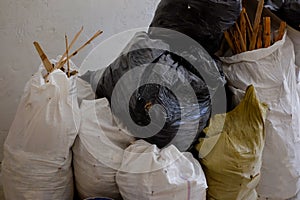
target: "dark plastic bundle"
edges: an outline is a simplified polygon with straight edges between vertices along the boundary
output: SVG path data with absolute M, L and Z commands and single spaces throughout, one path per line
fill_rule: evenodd
M 161 0 L 158 6 L 154 17 L 150 27 L 159 27 L 174 30 L 182 33 L 192 38 L 201 44 L 212 56 L 219 48 L 223 33 L 226 30 L 234 24 L 240 13 L 241 9 L 241 0 Z M 172 40 L 173 35 L 166 35 L 160 32 L 155 32 L 159 29 L 151 30 L 150 28 L 149 32 L 152 38 L 161 38 L 165 40 Z
M 297 30 L 300 30 L 300 0 L 266 0 L 265 3 L 265 7 L 269 8 L 271 10 L 279 17 L 283 20 L 287 22 L 287 24 L 288 24 Z
M 282 7 L 283 3 L 283 1 L 281 0 L 265 0 L 264 3 L 266 8 L 268 8 L 273 11 L 277 11 Z
M 280 11 L 283 19 L 286 20 L 287 23 L 294 28 L 298 30 L 300 30 L 300 0 L 286 0 L 283 4 L 283 5 Z
M 117 59 L 105 69 L 98 83 L 96 94 L 97 98 L 107 98 L 110 102 L 113 114 L 121 121 L 136 138 L 142 138 L 151 143 L 156 145 L 160 148 L 164 147 L 169 144 L 174 144 L 180 151 L 186 151 L 197 138 L 199 134 L 206 126 L 210 117 L 212 109 L 210 93 L 217 90 L 219 86 L 223 84 L 223 78 L 219 72 L 215 62 L 207 52 L 200 46 L 190 46 L 189 50 L 185 51 L 180 54 L 170 52 L 169 46 L 160 40 L 151 40 L 146 32 L 139 32 L 133 38 Z M 98 72 L 89 72 L 85 79 L 88 79 Z M 159 104 L 159 109 L 154 108 Z M 134 90 L 131 85 L 135 84 Z M 206 82 L 210 83 L 209 87 Z

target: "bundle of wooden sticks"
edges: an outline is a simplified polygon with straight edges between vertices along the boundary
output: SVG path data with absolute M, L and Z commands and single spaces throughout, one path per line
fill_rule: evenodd
M 229 46 L 234 54 L 238 54 L 243 52 L 261 48 L 266 48 L 270 46 L 277 41 L 281 40 L 284 34 L 286 27 L 286 22 L 281 21 L 280 26 L 278 31 L 271 31 L 271 17 L 262 17 L 262 13 L 264 4 L 264 0 L 260 0 L 258 4 L 253 25 L 252 24 L 249 18 L 245 8 L 243 8 L 238 20 L 232 28 L 224 32 L 225 38 Z
M 103 31 L 98 31 L 86 42 L 80 47 L 72 53 L 70 55 L 69 52 L 70 50 L 76 41 L 83 30 L 83 27 L 81 27 L 81 28 L 77 34 L 75 36 L 71 42 L 69 46 L 68 43 L 68 39 L 66 34 L 65 36 L 66 50 L 60 59 L 55 65 L 51 63 L 45 53 L 42 49 L 38 42 L 34 41 L 36 42 L 33 43 L 42 61 L 44 66 L 48 73 L 47 74 L 44 78 L 46 78 L 50 73 L 56 69 L 60 69 L 63 71 L 65 71 L 63 67 L 66 62 L 67 64 L 67 68 L 66 73 L 68 77 L 69 77 L 78 73 L 75 69 L 75 71 L 70 71 L 69 59 L 76 55 L 77 53 L 89 44 L 97 37 L 103 33 Z

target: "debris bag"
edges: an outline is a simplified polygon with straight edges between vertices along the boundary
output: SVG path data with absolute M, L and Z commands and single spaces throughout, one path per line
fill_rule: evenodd
M 151 145 L 143 140 L 139 140 L 128 147 L 125 151 L 121 167 L 116 176 L 117 183 L 121 194 L 124 200 L 159 200 L 163 199 L 166 200 L 181 199 L 194 200 L 198 199 L 202 200 L 206 200 L 206 193 L 207 185 L 205 176 L 199 163 L 190 153 L 182 153 L 172 145 L 166 148 L 160 149 L 155 145 Z
M 270 9 L 273 12 L 279 17 L 283 20 L 287 22 L 290 26 L 299 31 L 300 31 L 300 26 L 299 28 L 300 22 L 300 0 L 265 0 L 265 7 Z
M 181 151 L 186 151 L 197 138 L 199 134 L 206 125 L 211 113 L 211 94 L 223 85 L 224 78 L 220 73 L 215 62 L 205 50 L 200 46 L 191 46 L 189 51 L 184 51 L 179 55 L 176 53 L 171 53 L 168 45 L 160 40 L 153 40 L 148 37 L 147 33 L 143 32 L 138 32 L 124 49 L 122 53 L 112 64 L 107 67 L 98 83 L 96 94 L 98 98 L 107 98 L 111 105 L 112 111 L 136 138 L 142 138 L 151 143 L 156 145 L 161 148 L 169 144 L 173 144 Z M 96 80 L 92 76 L 93 73 L 100 73 L 96 71 L 86 76 L 82 76 L 87 80 Z
M 287 23 L 295 29 L 299 31 L 300 29 L 299 24 L 300 26 L 300 0 L 284 0 L 281 8 L 278 13 Z
M 221 0 L 217 1 L 213 0 L 191 0 L 187 1 L 183 0 L 161 0 L 156 10 L 155 15 L 150 26 L 149 33 L 151 38 L 159 38 L 171 44 L 178 39 L 176 36 L 160 31 L 163 29 L 152 29 L 152 27 L 157 27 L 169 29 L 180 32 L 192 38 L 199 43 L 212 55 L 219 49 L 223 34 L 223 32 L 233 25 L 240 14 L 241 8 L 241 0 Z
M 72 160 L 72 154 L 71 149 L 78 131 L 80 120 L 79 109 L 77 100 L 76 81 L 76 75 L 68 78 L 65 73 L 60 70 L 54 70 L 48 77 L 48 83 L 43 77 L 43 70 L 41 66 L 39 71 L 33 75 L 25 87 L 24 92 L 19 104 L 16 115 L 4 144 L 4 157 L 2 165 L 2 169 L 4 188 L 4 195 L 7 200 L 11 200 L 18 199 L 22 200 L 41 199 L 54 199 L 69 200 L 73 199 L 73 176 L 71 164 Z
M 269 107 L 266 120 L 266 144 L 263 153 L 263 160 L 261 178 L 257 191 L 261 197 L 272 199 L 287 199 L 296 195 L 300 188 L 300 153 L 300 125 L 299 118 L 300 108 L 299 95 L 297 92 L 294 57 L 294 51 L 292 42 L 285 34 L 283 39 L 277 42 L 270 47 L 242 53 L 229 57 L 220 58 L 223 62 L 223 69 L 227 77 L 229 84 L 235 95 L 242 95 L 248 85 L 253 84 L 260 100 L 267 103 Z
M 201 138 L 199 143 L 196 147 L 199 152 L 199 157 L 208 182 L 208 199 L 223 200 L 250 200 L 257 199 L 257 194 L 255 189 L 260 179 L 260 172 L 262 161 L 262 152 L 264 147 L 265 137 L 265 121 L 267 106 L 259 102 L 256 96 L 254 87 L 250 86 L 247 90 L 244 98 L 238 106 L 233 110 L 225 114 L 218 114 L 213 116 L 208 127 L 204 129 L 207 138 Z
M 121 199 L 118 188 L 116 184 L 115 178 L 117 170 L 120 168 L 124 149 L 135 139 L 121 126 L 118 126 L 113 117 L 107 99 L 103 98 L 104 99 L 90 100 L 83 100 L 80 109 L 82 119 L 78 137 L 77 138 L 73 147 L 73 160 L 76 188 L 81 199 L 84 199 L 90 197 L 102 196 L 109 197 L 116 200 Z
M 273 11 L 277 11 L 280 10 L 281 6 L 282 7 L 284 1 L 282 0 L 265 0 L 264 3 L 264 7 L 268 8 Z

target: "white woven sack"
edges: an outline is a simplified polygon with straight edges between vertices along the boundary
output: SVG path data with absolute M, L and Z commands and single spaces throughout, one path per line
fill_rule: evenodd
M 56 70 L 51 73 L 48 78 L 49 82 L 45 82 L 42 73 L 42 66 L 39 71 L 31 77 L 30 81 L 27 83 L 15 117 L 4 145 L 4 158 L 2 167 L 4 190 L 6 200 L 13 200 L 52 199 L 69 200 L 73 199 L 73 178 L 71 165 L 72 157 L 71 148 L 73 144 L 79 128 L 80 119 L 76 87 L 76 76 L 68 78 L 65 73 L 60 70 Z
M 124 155 L 121 168 L 118 172 L 116 177 L 120 192 L 124 200 L 172 200 L 176 199 L 195 200 L 206 200 L 206 193 L 207 185 L 204 173 L 198 161 L 194 159 L 190 153 L 182 153 L 173 145 L 167 147 L 161 150 L 156 147 L 156 145 L 152 145 L 142 140 L 139 140 L 127 148 Z
M 90 100 L 83 100 L 80 107 L 81 113 L 81 119 L 82 119 L 78 137 L 73 148 L 74 155 L 73 158 L 76 187 L 78 191 L 80 198 L 97 197 L 108 197 L 116 200 L 121 198 L 115 179 L 116 173 L 120 167 L 124 150 L 134 139 L 128 132 L 116 123 L 110 109 L 107 99 L 103 98 L 104 99 Z
M 235 97 L 234 98 L 237 104 L 248 85 L 254 85 L 258 96 L 261 101 L 267 103 L 270 109 L 267 115 L 266 124 L 266 143 L 263 154 L 262 174 L 260 182 L 257 190 L 260 196 L 270 199 L 287 199 L 296 195 L 300 188 L 300 127 L 299 116 L 300 110 L 299 95 L 297 91 L 297 84 L 295 72 L 296 67 L 295 62 L 293 45 L 291 41 L 285 34 L 282 40 L 267 48 L 246 52 L 230 57 L 224 57 L 220 59 L 223 61 L 223 68 Z

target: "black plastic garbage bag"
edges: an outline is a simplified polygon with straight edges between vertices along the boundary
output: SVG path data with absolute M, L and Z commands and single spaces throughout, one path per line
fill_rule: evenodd
M 169 46 L 160 40 L 151 40 L 146 32 L 139 32 L 132 39 L 119 57 L 103 71 L 88 72 L 83 78 L 90 82 L 96 81 L 93 74 L 101 73 L 102 75 L 98 83 L 96 94 L 97 98 L 107 98 L 110 102 L 113 114 L 121 121 L 136 138 L 142 138 L 151 143 L 156 145 L 161 148 L 169 144 L 174 144 L 180 151 L 186 151 L 197 138 L 199 134 L 206 126 L 212 112 L 211 98 L 210 94 L 223 84 L 223 78 L 220 74 L 216 64 L 206 51 L 200 46 L 196 47 L 191 46 L 188 52 L 181 52 L 181 55 L 170 52 Z M 190 56 L 194 60 L 188 61 Z M 209 87 L 206 82 L 210 83 Z
M 182 33 L 192 38 L 201 44 L 212 56 L 219 48 L 223 33 L 226 30 L 233 25 L 240 14 L 241 8 L 241 0 L 161 0 L 156 10 L 155 15 L 151 24 L 150 27 L 158 27 L 174 30 Z M 151 38 L 160 38 L 166 41 L 177 39 L 170 35 L 160 32 L 156 32 L 160 29 L 155 29 L 153 30 L 150 28 L 149 33 Z
M 283 3 L 283 1 L 281 0 L 266 0 L 264 1 L 264 5 L 267 9 L 268 8 L 273 11 L 277 11 L 282 7 Z
M 271 10 L 279 17 L 283 20 L 285 21 L 296 30 L 300 30 L 300 0 L 265 0 L 265 7 L 269 8 Z
M 280 11 L 283 19 L 286 20 L 287 23 L 294 28 L 298 30 L 300 30 L 300 0 L 286 0 L 283 4 L 283 5 Z

